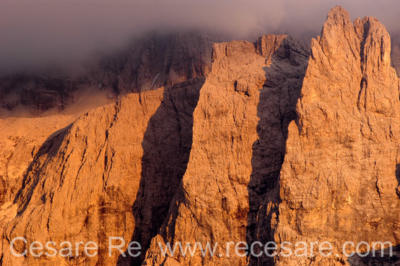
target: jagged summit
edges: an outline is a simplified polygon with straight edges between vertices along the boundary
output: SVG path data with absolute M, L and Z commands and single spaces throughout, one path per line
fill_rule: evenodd
M 343 68 L 353 73 L 369 71 L 372 72 L 374 68 L 385 68 L 388 72 L 392 72 L 391 67 L 391 41 L 390 36 L 384 25 L 375 18 L 371 17 L 358 18 L 352 23 L 346 10 L 340 7 L 336 7 L 331 10 L 325 23 L 320 37 L 312 40 L 311 50 L 314 58 L 320 58 L 322 67 L 334 67 L 342 63 Z M 361 61 L 362 65 L 359 70 L 355 66 Z M 331 65 L 334 60 L 335 66 Z
M 343 8 L 344 7 L 338 5 L 338 6 L 333 7 L 328 13 L 326 23 L 332 21 L 338 22 L 342 22 L 344 24 L 350 22 L 350 15 L 347 10 Z
M 274 236 L 275 240 L 283 239 L 291 241 L 304 237 L 310 241 L 321 238 L 333 240 L 337 243 L 334 250 L 339 250 L 342 243 L 350 238 L 355 242 L 364 241 L 370 242 L 385 239 L 398 245 L 400 237 L 399 217 L 400 205 L 396 191 L 399 184 L 399 155 L 400 127 L 398 122 L 400 118 L 399 80 L 390 61 L 390 37 L 385 27 L 375 18 L 367 17 L 350 22 L 348 13 L 342 8 L 336 7 L 329 13 L 320 37 L 312 41 L 312 52 L 296 109 L 298 120 L 291 123 L 286 144 L 288 148 L 280 175 L 279 221 Z M 321 258 L 315 258 L 315 263 L 321 265 L 342 263 L 338 260 Z M 278 265 L 297 265 L 302 264 L 299 260 L 280 258 Z M 365 265 L 347 259 L 343 257 L 342 262 L 354 265 Z
M 376 52 L 371 54 L 372 50 L 380 49 L 380 59 L 385 65 L 390 65 L 390 57 L 391 51 L 390 42 L 390 36 L 383 24 L 379 22 L 376 18 L 372 17 L 357 18 L 353 23 L 350 19 L 350 15 L 344 8 L 337 6 L 332 9 L 329 13 L 322 29 L 321 36 L 317 39 L 324 53 L 335 57 L 343 55 L 352 56 L 358 59 L 359 56 L 363 57 L 367 54 L 371 57 L 375 57 L 379 56 Z M 347 52 L 351 52 L 351 54 L 346 54 Z
M 162 40 L 150 38 L 137 50 L 128 51 L 107 59 L 91 73 L 91 81 L 97 86 L 132 91 L 114 103 L 95 108 L 74 120 L 68 120 L 42 132 L 36 143 L 27 138 L 9 136 L 5 129 L 0 144 L 0 226 L 0 264 L 5 265 L 250 265 L 348 265 L 379 264 L 386 261 L 352 261 L 343 254 L 342 242 L 390 241 L 395 245 L 400 245 L 400 123 L 399 79 L 390 64 L 390 37 L 385 28 L 377 19 L 368 17 L 351 22 L 349 13 L 340 7 L 334 7 L 329 13 L 320 36 L 312 41 L 311 53 L 288 35 L 264 35 L 254 42 L 234 41 L 211 44 L 202 38 L 176 36 Z M 336 256 L 327 257 L 315 252 L 315 256 L 236 257 L 230 249 L 230 256 L 203 256 L 198 252 L 187 257 L 178 253 L 164 257 L 159 245 L 170 243 L 217 243 L 222 245 L 217 252 L 224 252 L 232 242 L 241 244 L 266 243 L 270 241 L 298 243 L 303 240 L 311 247 L 315 242 L 329 241 Z M 99 244 L 98 256 L 85 257 L 81 248 L 72 256 L 51 258 L 28 256 L 15 257 L 9 252 L 12 238 L 23 236 L 31 242 L 94 241 Z M 131 258 L 122 256 L 115 248 L 109 256 L 108 239 L 112 236 L 122 236 L 126 242 L 137 241 L 143 246 L 139 257 Z M 24 242 L 18 242 L 17 251 L 23 250 Z

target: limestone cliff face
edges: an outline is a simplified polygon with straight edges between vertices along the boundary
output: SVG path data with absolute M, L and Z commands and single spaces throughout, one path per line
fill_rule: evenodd
M 307 53 L 283 37 L 266 36 L 260 39 L 256 47 L 257 55 L 250 44 L 239 42 L 214 46 L 215 55 L 212 71 L 201 91 L 199 103 L 195 111 L 193 145 L 188 167 L 168 218 L 148 250 L 145 262 L 149 264 L 178 265 L 214 264 L 306 265 L 364 264 L 369 260 L 346 259 L 340 249 L 344 241 L 390 241 L 397 246 L 399 242 L 399 183 L 398 178 L 399 150 L 399 82 L 390 60 L 390 38 L 384 27 L 374 18 L 359 19 L 352 23 L 346 11 L 338 6 L 330 12 L 320 37 L 312 42 L 312 54 L 307 67 Z M 249 243 L 256 241 L 281 243 L 285 241 L 330 241 L 334 247 L 333 257 L 325 258 L 318 256 L 307 258 L 298 257 L 254 258 L 201 257 L 199 253 L 193 257 L 173 256 L 165 258 L 160 255 L 158 244 L 168 242 L 207 242 L 223 244 L 229 241 L 245 241 Z M 238 60 L 242 60 L 240 73 L 235 71 Z M 265 69 L 264 77 L 256 70 Z M 283 49 L 273 49 L 277 42 Z M 296 111 L 297 115 L 293 112 L 299 95 Z M 245 114 L 245 120 L 237 114 Z
M 57 263 L 80 263 L 108 265 L 117 262 L 118 254 L 108 258 L 106 247 L 109 236 L 122 236 L 128 241 L 132 236 L 136 223 L 153 222 L 151 214 L 161 220 L 162 210 L 168 207 L 168 191 L 174 191 L 173 178 L 179 179 L 181 172 L 180 164 L 185 162 L 191 143 L 191 133 L 186 129 L 191 127 L 191 111 L 197 102 L 197 92 L 202 80 L 195 80 L 166 90 L 161 89 L 128 96 L 114 104 L 99 108 L 88 113 L 66 128 L 58 132 L 42 145 L 27 170 L 20 190 L 14 202 L 17 209 L 17 216 L 7 223 L 4 234 L 10 239 L 18 235 L 22 235 L 31 240 L 37 239 L 44 241 L 52 240 L 56 242 L 68 239 L 73 242 L 93 240 L 104 245 L 100 247 L 100 256 L 88 262 L 79 258 L 62 260 L 58 258 Z M 145 204 L 146 210 L 140 209 L 141 214 L 147 212 L 150 216 L 143 214 L 141 219 L 133 216 L 132 207 L 140 186 L 140 181 L 145 182 L 155 182 L 150 189 L 146 187 Z M 14 266 L 18 263 L 27 263 L 31 265 L 54 265 L 55 261 L 40 260 L 29 257 L 19 261 L 8 253 L 8 241 L 3 240 L 3 263 Z M 155 176 L 145 172 L 154 171 L 148 163 L 158 164 L 158 170 L 165 169 Z M 152 229 L 142 225 L 141 230 L 151 236 Z M 160 199 L 154 202 L 154 195 Z M 146 198 L 153 200 L 150 204 Z
M 399 81 L 390 61 L 390 37 L 383 25 L 373 18 L 358 19 L 352 23 L 347 12 L 338 6 L 330 12 L 323 28 L 321 36 L 312 42 L 312 53 L 301 91 L 301 96 L 296 108 L 298 119 L 290 123 L 285 156 L 278 186 L 278 200 L 265 200 L 265 215 L 273 230 L 273 239 L 278 242 L 284 241 L 331 241 L 338 256 L 325 259 L 318 256 L 311 258 L 288 258 L 278 257 L 275 263 L 279 265 L 303 265 L 307 264 L 328 265 L 356 262 L 347 260 L 341 256 L 341 245 L 346 241 L 366 241 L 370 244 L 374 241 L 390 241 L 395 244 L 400 243 L 400 202 L 398 192 L 398 184 L 400 125 Z
M 25 75 L 17 75 L 0 78 L 0 106 L 10 109 L 23 105 L 42 112 L 51 108 L 66 109 L 62 113 L 54 112 L 50 115 L 42 113 L 43 117 L 24 118 L 28 113 L 6 112 L 0 122 L 2 129 L 0 144 L 0 224 L 4 232 L 0 261 L 6 265 L 27 264 L 52 265 L 56 262 L 29 258 L 18 260 L 10 254 L 8 245 L 13 236 L 24 236 L 30 241 L 37 239 L 45 240 L 94 241 L 107 245 L 107 236 L 122 236 L 128 241 L 132 239 L 144 243 L 144 248 L 157 230 L 168 210 L 169 203 L 184 172 L 191 146 L 192 115 L 204 77 L 209 70 L 211 62 L 211 40 L 202 35 L 194 34 L 172 34 L 161 36 L 157 35 L 135 42 L 132 47 L 112 57 L 104 57 L 100 63 L 75 80 L 64 77 Z M 151 92 L 128 97 L 115 104 L 91 112 L 70 125 L 85 108 L 78 106 L 98 106 L 105 102 L 99 91 L 113 91 L 115 95 L 150 90 Z M 100 252 L 100 257 L 86 263 L 109 265 L 118 261 L 118 253 L 109 258 L 103 245 Z M 88 99 L 93 99 L 89 104 L 82 99 L 82 91 L 90 91 Z M 166 85 L 166 89 L 153 95 L 156 88 Z M 112 130 L 114 119 L 122 121 Z M 68 259 L 60 259 L 56 263 L 68 263 Z M 80 257 L 70 263 L 83 263 Z M 106 184 L 106 179 L 111 181 L 110 188 Z M 62 228 L 57 224 L 65 224 Z
M 284 125 L 293 118 L 295 102 L 301 85 L 299 78 L 305 70 L 307 59 L 307 52 L 290 37 L 269 35 L 261 37 L 256 44 L 245 42 L 235 42 L 215 44 L 212 70 L 200 92 L 199 102 L 194 113 L 193 144 L 188 165 L 179 190 L 170 209 L 168 217 L 157 236 L 153 240 L 145 260 L 148 265 L 201 265 L 245 265 L 248 258 L 218 256 L 201 258 L 200 252 L 194 256 L 183 257 L 182 254 L 165 258 L 159 252 L 159 243 L 194 242 L 199 241 L 205 246 L 208 241 L 212 246 L 217 243 L 220 247 L 219 252 L 228 248 L 224 245 L 230 241 L 239 242 L 254 239 L 253 231 L 256 220 L 256 211 L 261 201 L 259 195 L 265 195 L 267 188 L 274 179 L 284 151 Z M 268 139 L 258 139 L 260 134 L 268 134 Z
M 33 153 L 34 157 L 26 168 L 20 188 L 13 203 L 1 206 L 4 219 L 0 221 L 3 229 L 2 250 L 1 260 L 4 265 L 46 265 L 63 264 L 108 265 L 117 263 L 119 253 L 108 256 L 108 236 L 119 236 L 129 241 L 132 237 L 144 243 L 150 239 L 166 214 L 170 200 L 184 171 L 191 145 L 192 112 L 197 102 L 199 89 L 203 83 L 203 79 L 194 79 L 171 87 L 126 96 L 116 103 L 101 107 L 87 113 L 65 128 L 53 134 Z M 91 258 L 74 254 L 67 258 L 58 257 L 53 259 L 27 257 L 18 259 L 10 254 L 9 241 L 17 236 L 23 236 L 30 242 L 36 240 L 46 242 L 51 240 L 59 244 L 65 240 L 73 242 L 92 241 L 99 243 L 99 256 Z
M 0 120 L 0 193 L 0 227 L 3 228 L 7 222 L 15 216 L 16 212 L 16 205 L 12 203 L 16 194 L 21 187 L 22 180 L 25 172 L 33 158 L 35 154 L 39 149 L 42 143 L 54 132 L 61 128 L 65 127 L 75 119 L 77 115 L 71 114 L 56 115 L 51 115 L 43 117 L 1 117 Z
M 375 18 L 364 18 L 351 22 L 346 11 L 337 6 L 329 14 L 320 37 L 312 41 L 310 52 L 287 35 L 264 35 L 255 42 L 237 41 L 214 44 L 211 54 L 210 41 L 193 36 L 175 37 L 159 40 L 150 38 L 137 51 L 107 59 L 87 76 L 86 84 L 110 89 L 116 92 L 135 91 L 120 98 L 114 103 L 95 108 L 80 116 L 30 118 L 10 117 L 0 120 L 0 235 L 0 265 L 176 265 L 359 265 L 384 262 L 357 258 L 345 259 L 340 248 L 344 241 L 390 241 L 396 245 L 400 245 L 400 108 L 399 81 L 391 61 L 391 40 L 385 28 Z M 226 244 L 232 242 L 238 243 L 300 241 L 330 241 L 334 247 L 334 257 L 239 257 Z M 25 237 L 28 241 L 78 242 L 95 241 L 100 245 L 99 255 L 94 257 L 83 256 L 82 249 L 68 257 L 15 257 L 9 252 L 10 241 L 17 236 Z M 200 250 L 192 256 L 184 256 L 179 252 L 174 255 L 162 256 L 159 244 L 178 243 L 218 244 L 215 256 L 202 256 Z M 136 258 L 123 257 L 115 251 L 108 256 L 108 236 L 117 236 L 142 243 L 142 255 Z M 25 247 L 19 242 L 17 249 L 21 252 Z
M 257 43 L 243 42 L 215 44 L 213 70 L 206 82 L 201 78 L 196 78 L 167 87 L 164 91 L 158 90 L 129 95 L 116 103 L 90 111 L 70 125 L 54 134 L 35 152 L 31 163 L 26 169 L 21 185 L 13 203 L 6 206 L 3 223 L 2 262 L 6 265 L 28 264 L 33 265 L 75 264 L 100 265 L 139 263 L 144 257 L 133 260 L 120 257 L 116 254 L 108 258 L 106 248 L 108 236 L 119 236 L 141 242 L 146 249 L 161 231 L 163 235 L 167 227 L 176 232 L 177 236 L 168 235 L 169 239 L 175 241 L 180 238 L 222 241 L 234 240 L 242 241 L 246 240 L 249 205 L 247 185 L 250 179 L 252 164 L 252 146 L 257 138 L 257 126 L 260 113 L 264 113 L 264 119 L 269 119 L 267 113 L 272 111 L 275 116 L 273 130 L 279 142 L 283 139 L 280 122 L 293 118 L 294 104 L 300 87 L 297 76 L 304 72 L 307 54 L 290 36 L 263 36 Z M 81 256 L 68 258 L 14 258 L 9 251 L 9 241 L 17 236 L 24 236 L 30 241 L 95 241 L 101 244 L 99 257 L 89 258 Z M 182 231 L 182 222 L 191 217 L 183 208 L 182 201 L 191 201 L 190 211 L 195 211 L 199 220 L 198 226 L 209 228 L 194 235 L 189 233 L 196 227 L 189 227 Z M 282 147 L 271 142 L 271 150 L 277 149 L 279 154 L 283 152 Z M 192 114 L 196 106 L 197 124 L 193 126 Z M 279 84 L 283 77 L 291 74 L 292 80 Z M 257 108 L 260 97 L 265 103 L 264 110 Z M 198 156 L 206 163 L 197 166 Z M 189 152 L 192 152 L 192 163 L 188 166 Z M 192 141 L 192 127 L 195 133 L 195 141 Z M 202 97 L 197 107 L 200 89 Z M 198 262 L 199 257 L 194 257 L 192 263 Z M 211 182 L 201 182 L 208 179 L 215 180 Z M 178 213 L 182 220 L 173 216 Z M 176 224 L 176 231 L 170 221 Z
M 71 239 L 67 241 L 79 241 L 86 239 L 104 240 L 108 233 L 128 236 L 134 225 L 130 208 L 139 184 L 139 178 L 141 168 L 140 159 L 142 153 L 141 144 L 147 123 L 151 116 L 156 110 L 161 101 L 162 90 L 156 90 L 142 98 L 138 95 L 133 95 L 114 104 L 103 107 L 88 113 L 66 128 L 58 132 L 41 146 L 25 175 L 22 186 L 15 199 L 14 203 L 17 207 L 17 215 L 5 226 L 3 234 L 7 236 L 3 241 L 3 264 L 8 265 L 28 264 L 33 265 L 54 265 L 54 261 L 34 259 L 30 257 L 19 260 L 11 255 L 8 248 L 8 240 L 20 234 L 30 240 L 38 239 L 41 241 Z M 78 256 L 72 263 L 83 263 Z M 60 260 L 56 263 L 67 264 L 69 260 L 64 261 Z M 106 258 L 103 263 L 109 263 Z M 104 259 L 101 255 L 98 259 Z
M 4 117 L 0 118 L 0 150 L 0 187 L 1 192 L 0 201 L 0 205 L 4 203 L 12 201 L 18 191 L 22 177 L 30 162 L 42 143 L 54 132 L 66 126 L 75 119 L 75 115 L 71 114 L 65 114 L 63 115 L 51 115 L 44 117 Z

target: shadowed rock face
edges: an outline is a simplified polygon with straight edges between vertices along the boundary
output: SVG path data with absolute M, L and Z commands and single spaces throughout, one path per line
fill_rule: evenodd
M 9 242 L 5 241 L 2 247 L 3 263 L 13 265 L 20 263 L 51 265 L 55 263 L 85 263 L 91 265 L 108 265 L 117 263 L 118 253 L 108 256 L 108 236 L 120 236 L 129 241 L 133 234 L 133 239 L 146 243 L 156 232 L 168 210 L 169 202 L 173 195 L 185 170 L 191 144 L 192 113 L 197 103 L 198 94 L 204 79 L 193 79 L 168 88 L 127 95 L 117 102 L 94 110 L 84 115 L 69 126 L 57 132 L 46 141 L 36 153 L 23 178 L 22 185 L 15 198 L 14 203 L 7 207 L 6 211 L 11 214 L 2 221 L 7 239 L 11 239 L 18 235 L 30 240 L 61 242 L 66 239 L 71 242 L 92 240 L 99 243 L 99 256 L 92 259 L 78 256 L 74 253 L 70 258 L 61 258 L 37 260 L 30 256 L 24 259 L 15 258 L 9 254 Z
M 15 259 L 9 252 L 8 242 L 3 240 L 3 264 L 8 265 L 16 265 L 20 263 L 51 265 L 55 263 L 83 263 L 96 264 L 99 260 L 104 266 L 115 262 L 117 255 L 108 258 L 106 248 L 108 235 L 121 236 L 129 240 L 134 226 L 131 208 L 138 188 L 141 169 L 140 161 L 143 153 L 141 146 L 143 136 L 149 120 L 162 101 L 163 89 L 149 92 L 145 95 L 136 94 L 128 96 L 114 104 L 98 108 L 84 115 L 72 124 L 51 137 L 41 147 L 25 173 L 21 187 L 14 201 L 16 216 L 4 223 L 8 225 L 3 227 L 8 240 L 18 235 L 24 236 L 31 241 L 37 239 L 45 242 L 51 239 L 56 242 L 67 239 L 74 242 L 93 240 L 99 243 L 99 256 L 92 259 L 74 255 L 69 258 L 61 258 L 36 260 L 31 257 Z
M 394 36 L 392 43 L 392 61 L 393 65 L 397 72 L 397 75 L 400 76 L 400 36 Z
M 285 127 L 294 116 L 295 105 L 306 66 L 308 53 L 296 41 L 285 35 L 268 35 L 260 38 L 255 44 L 247 42 L 235 42 L 216 44 L 214 48 L 213 67 L 200 93 L 200 98 L 194 114 L 193 144 L 187 169 L 175 198 L 175 204 L 171 205 L 169 216 L 157 236 L 153 240 L 145 260 L 147 264 L 168 264 L 178 263 L 188 265 L 209 264 L 218 265 L 235 264 L 246 264 L 247 258 L 224 258 L 212 257 L 201 258 L 200 253 L 193 257 L 184 257 L 178 256 L 163 258 L 159 252 L 158 242 L 209 242 L 213 245 L 218 242 L 224 251 L 228 241 L 254 241 L 258 238 L 255 226 L 257 222 L 257 211 L 268 192 L 268 188 L 277 177 L 284 153 Z
M 121 93 L 132 91 L 114 103 L 95 108 L 72 122 L 73 117 L 48 119 L 43 128 L 23 127 L 33 133 L 22 133 L 10 126 L 22 139 L 13 139 L 1 134 L 0 173 L 0 224 L 2 239 L 0 246 L 0 265 L 181 265 L 359 265 L 375 263 L 395 263 L 395 258 L 384 258 L 380 261 L 370 258 L 344 258 L 340 248 L 344 241 L 390 241 L 397 246 L 400 241 L 400 170 L 400 123 L 399 81 L 391 61 L 391 40 L 385 28 L 375 18 L 364 18 L 351 22 L 346 11 L 337 6 L 329 14 L 320 36 L 311 42 L 311 53 L 287 35 L 264 35 L 255 42 L 237 41 L 213 44 L 212 54 L 210 40 L 194 35 L 184 35 L 146 39 L 138 49 L 107 58 L 87 75 L 86 83 Z M 161 256 L 159 243 L 218 243 L 219 251 L 225 252 L 230 241 L 248 243 L 274 241 L 279 244 L 285 241 L 331 241 L 336 257 L 264 257 L 210 256 L 202 257 L 199 250 L 194 256 Z M 29 242 L 96 241 L 99 245 L 99 257 L 82 257 L 82 248 L 67 258 L 14 257 L 9 253 L 10 240 L 23 235 Z M 124 258 L 116 250 L 108 256 L 108 239 L 111 235 L 142 243 L 142 255 L 136 258 Z M 22 251 L 25 247 L 20 241 L 15 249 Z M 234 246 L 228 252 L 234 254 Z
M 51 77 L 39 76 L 24 74 L 17 74 L 0 78 L 0 86 L 1 108 L 5 108 L 10 110 L 20 105 L 32 107 L 35 109 L 43 111 L 55 107 L 63 109 L 70 99 L 71 93 L 76 90 L 78 85 L 77 82 L 69 80 L 64 77 Z
M 400 231 L 399 223 L 400 203 L 396 190 L 398 183 L 396 176 L 396 167 L 399 162 L 400 118 L 399 81 L 390 61 L 390 38 L 384 26 L 373 18 L 358 19 L 352 24 L 346 11 L 338 6 L 330 12 L 320 37 L 312 41 L 312 53 L 301 91 L 301 96 L 296 109 L 298 120 L 290 122 L 284 162 L 280 173 L 278 217 L 269 221 L 274 230 L 275 241 L 331 241 L 334 245 L 334 254 L 338 254 L 337 258 L 325 258 L 318 256 L 312 258 L 313 263 L 332 264 L 341 264 L 347 259 L 341 256 L 341 245 L 346 241 L 390 241 L 395 244 L 399 243 Z M 299 265 L 310 263 L 310 259 L 277 257 L 276 265 Z M 277 204 L 268 199 L 265 203 L 267 211 Z
M 177 190 L 179 189 L 180 182 L 186 170 L 192 143 L 193 113 L 199 98 L 199 93 L 205 79 L 195 79 L 167 88 L 164 92 L 163 100 L 156 112 L 149 121 L 142 144 L 143 149 L 142 166 L 139 189 L 137 193 L 134 205 L 132 209 L 135 222 L 135 225 L 132 240 L 141 243 L 143 250 L 147 250 L 151 240 L 158 232 L 168 213 L 169 207 Z M 140 264 L 146 252 L 143 252 L 142 256 L 134 259 L 120 257 L 118 265 Z
M 76 98 L 80 97 L 80 92 L 88 90 L 95 94 L 98 90 L 110 92 L 110 97 L 131 92 L 135 92 L 154 89 L 164 86 L 171 86 L 191 79 L 204 77 L 210 71 L 212 42 L 216 38 L 208 35 L 195 33 L 157 34 L 155 33 L 132 42 L 128 47 L 112 54 L 104 56 L 94 63 L 88 66 L 84 73 L 78 76 L 70 76 L 58 73 L 48 74 L 21 73 L 0 77 L 0 108 L 12 110 L 20 105 L 38 111 L 45 111 L 52 108 L 62 109 L 75 102 Z
M 296 118 L 296 114 L 295 110 L 297 101 L 300 95 L 300 91 L 308 62 L 309 52 L 302 47 L 290 37 L 285 37 L 275 50 L 270 58 L 272 64 L 264 68 L 267 80 L 260 92 L 260 96 L 257 111 L 258 120 L 257 131 L 258 138 L 253 144 L 252 148 L 253 152 L 252 157 L 252 172 L 248 186 L 249 202 L 249 208 L 247 234 L 247 243 L 251 244 L 257 241 L 264 240 L 265 242 L 273 241 L 273 233 L 274 229 L 270 224 L 259 217 L 264 217 L 267 211 L 263 203 L 266 199 L 277 204 L 270 210 L 269 217 L 265 220 L 276 219 L 279 214 L 276 208 L 279 203 L 278 190 L 276 189 L 279 183 L 279 175 L 285 154 L 289 123 Z M 250 263 L 255 263 L 254 258 L 250 258 Z
M 211 65 L 211 60 L 212 44 L 215 37 L 203 34 L 193 33 L 179 33 L 177 34 L 153 34 L 138 40 L 134 41 L 130 48 L 119 53 L 107 56 L 100 60 L 99 65 L 93 68 L 88 75 L 90 83 L 95 86 L 111 89 L 117 93 L 126 92 L 133 92 L 149 90 L 163 86 L 171 86 L 191 79 L 204 77 L 209 72 Z
M 72 241 L 82 241 L 93 240 L 100 243 L 100 256 L 90 259 L 73 255 L 73 259 L 38 260 L 29 256 L 24 259 L 16 259 L 8 254 L 9 242 L 3 241 L 3 261 L 5 265 L 25 262 L 31 264 L 37 263 L 50 264 L 63 262 L 110 265 L 117 263 L 118 253 L 108 258 L 106 247 L 108 236 L 122 236 L 127 240 L 140 241 L 146 249 L 151 239 L 168 227 L 168 236 L 174 239 L 182 234 L 180 223 L 175 215 L 181 215 L 176 207 L 186 201 L 183 190 L 190 196 L 194 189 L 209 201 L 222 212 L 211 216 L 210 225 L 223 236 L 224 230 L 233 231 L 224 238 L 231 236 L 238 240 L 245 240 L 248 209 L 247 185 L 251 172 L 251 148 L 257 134 L 257 103 L 260 97 L 260 89 L 269 86 L 274 93 L 289 101 L 291 93 L 297 94 L 288 86 L 283 89 L 276 85 L 282 77 L 297 69 L 303 74 L 307 52 L 300 48 L 295 41 L 285 36 L 265 36 L 256 43 L 239 42 L 215 44 L 213 69 L 207 80 L 197 78 L 158 90 L 128 95 L 116 103 L 96 109 L 86 114 L 69 126 L 50 137 L 37 151 L 23 178 L 21 186 L 12 205 L 6 208 L 10 216 L 3 221 L 5 234 L 9 240 L 16 236 L 24 236 L 30 241 L 34 240 L 59 242 L 65 239 Z M 206 142 L 214 140 L 205 146 L 216 160 L 212 168 L 217 170 L 221 160 L 228 164 L 231 172 L 227 177 L 224 167 L 219 170 L 226 183 L 232 182 L 233 187 L 222 194 L 209 197 L 201 183 L 192 188 L 191 182 L 208 179 L 200 177 L 182 179 L 193 168 L 187 169 L 190 151 L 196 154 L 201 146 L 198 141 L 192 142 L 193 112 L 196 108 L 198 117 L 197 134 L 203 135 Z M 276 112 L 281 108 L 284 116 L 293 117 L 294 101 L 276 106 L 272 101 L 268 102 Z M 144 257 L 132 261 L 119 258 L 118 264 L 138 264 Z M 231 160 L 247 164 L 235 172 Z M 237 220 L 227 228 L 225 224 L 232 214 Z M 234 158 L 226 159 L 229 149 L 236 150 Z M 234 129 L 234 136 L 224 137 L 229 128 Z M 208 175 L 210 171 L 206 163 L 204 170 L 198 172 Z M 200 110 L 196 105 L 204 90 Z M 227 151 L 219 155 L 214 146 Z M 266 72 L 270 73 L 271 79 L 266 83 Z M 236 207 L 229 199 L 236 196 Z M 265 55 L 260 46 L 269 47 Z M 296 86 L 297 74 L 291 73 Z M 286 69 L 284 73 L 279 74 L 281 68 Z M 203 127 L 214 130 L 198 130 Z M 217 219 L 221 213 L 225 219 Z M 218 101 L 227 101 L 219 106 Z M 198 146 L 192 150 L 192 143 Z M 212 237 L 213 231 L 207 231 Z

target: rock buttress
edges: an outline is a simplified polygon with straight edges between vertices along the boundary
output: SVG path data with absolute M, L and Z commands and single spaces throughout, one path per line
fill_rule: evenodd
M 330 241 L 333 246 L 332 257 L 324 258 L 317 254 L 309 258 L 293 257 L 288 258 L 276 257 L 275 265 L 302 265 L 306 264 L 321 265 L 351 264 L 353 260 L 342 257 L 342 246 L 345 241 L 359 242 L 364 241 L 373 245 L 374 241 L 389 241 L 396 245 L 400 243 L 400 200 L 396 192 L 398 181 L 396 177 L 399 162 L 400 124 L 399 81 L 390 61 L 390 37 L 383 25 L 374 18 L 357 19 L 353 24 L 350 20 L 348 13 L 340 7 L 336 7 L 330 12 L 323 28 L 321 36 L 312 41 L 312 53 L 297 106 L 298 121 L 290 122 L 285 157 L 277 187 L 279 192 L 278 218 L 267 221 L 275 228 L 274 237 L 275 242 L 289 241 L 293 243 L 297 241 Z M 274 201 L 266 200 L 264 217 L 269 217 L 271 206 L 276 206 Z M 264 260 L 259 259 L 260 266 Z

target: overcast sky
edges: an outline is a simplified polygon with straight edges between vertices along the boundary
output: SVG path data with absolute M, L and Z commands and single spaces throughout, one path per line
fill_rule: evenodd
M 195 29 L 222 32 L 234 38 L 250 38 L 262 33 L 279 32 L 287 32 L 297 34 L 314 32 L 318 34 L 330 8 L 338 4 L 348 9 L 353 18 L 366 15 L 375 16 L 383 22 L 391 32 L 400 32 L 400 0 L 345 0 L 341 1 L 327 0 L 163 0 L 0 0 L 0 71 L 13 71 L 25 68 L 34 68 L 51 63 L 66 65 L 81 61 L 96 51 L 113 49 L 127 42 L 132 36 L 154 29 L 165 31 Z

